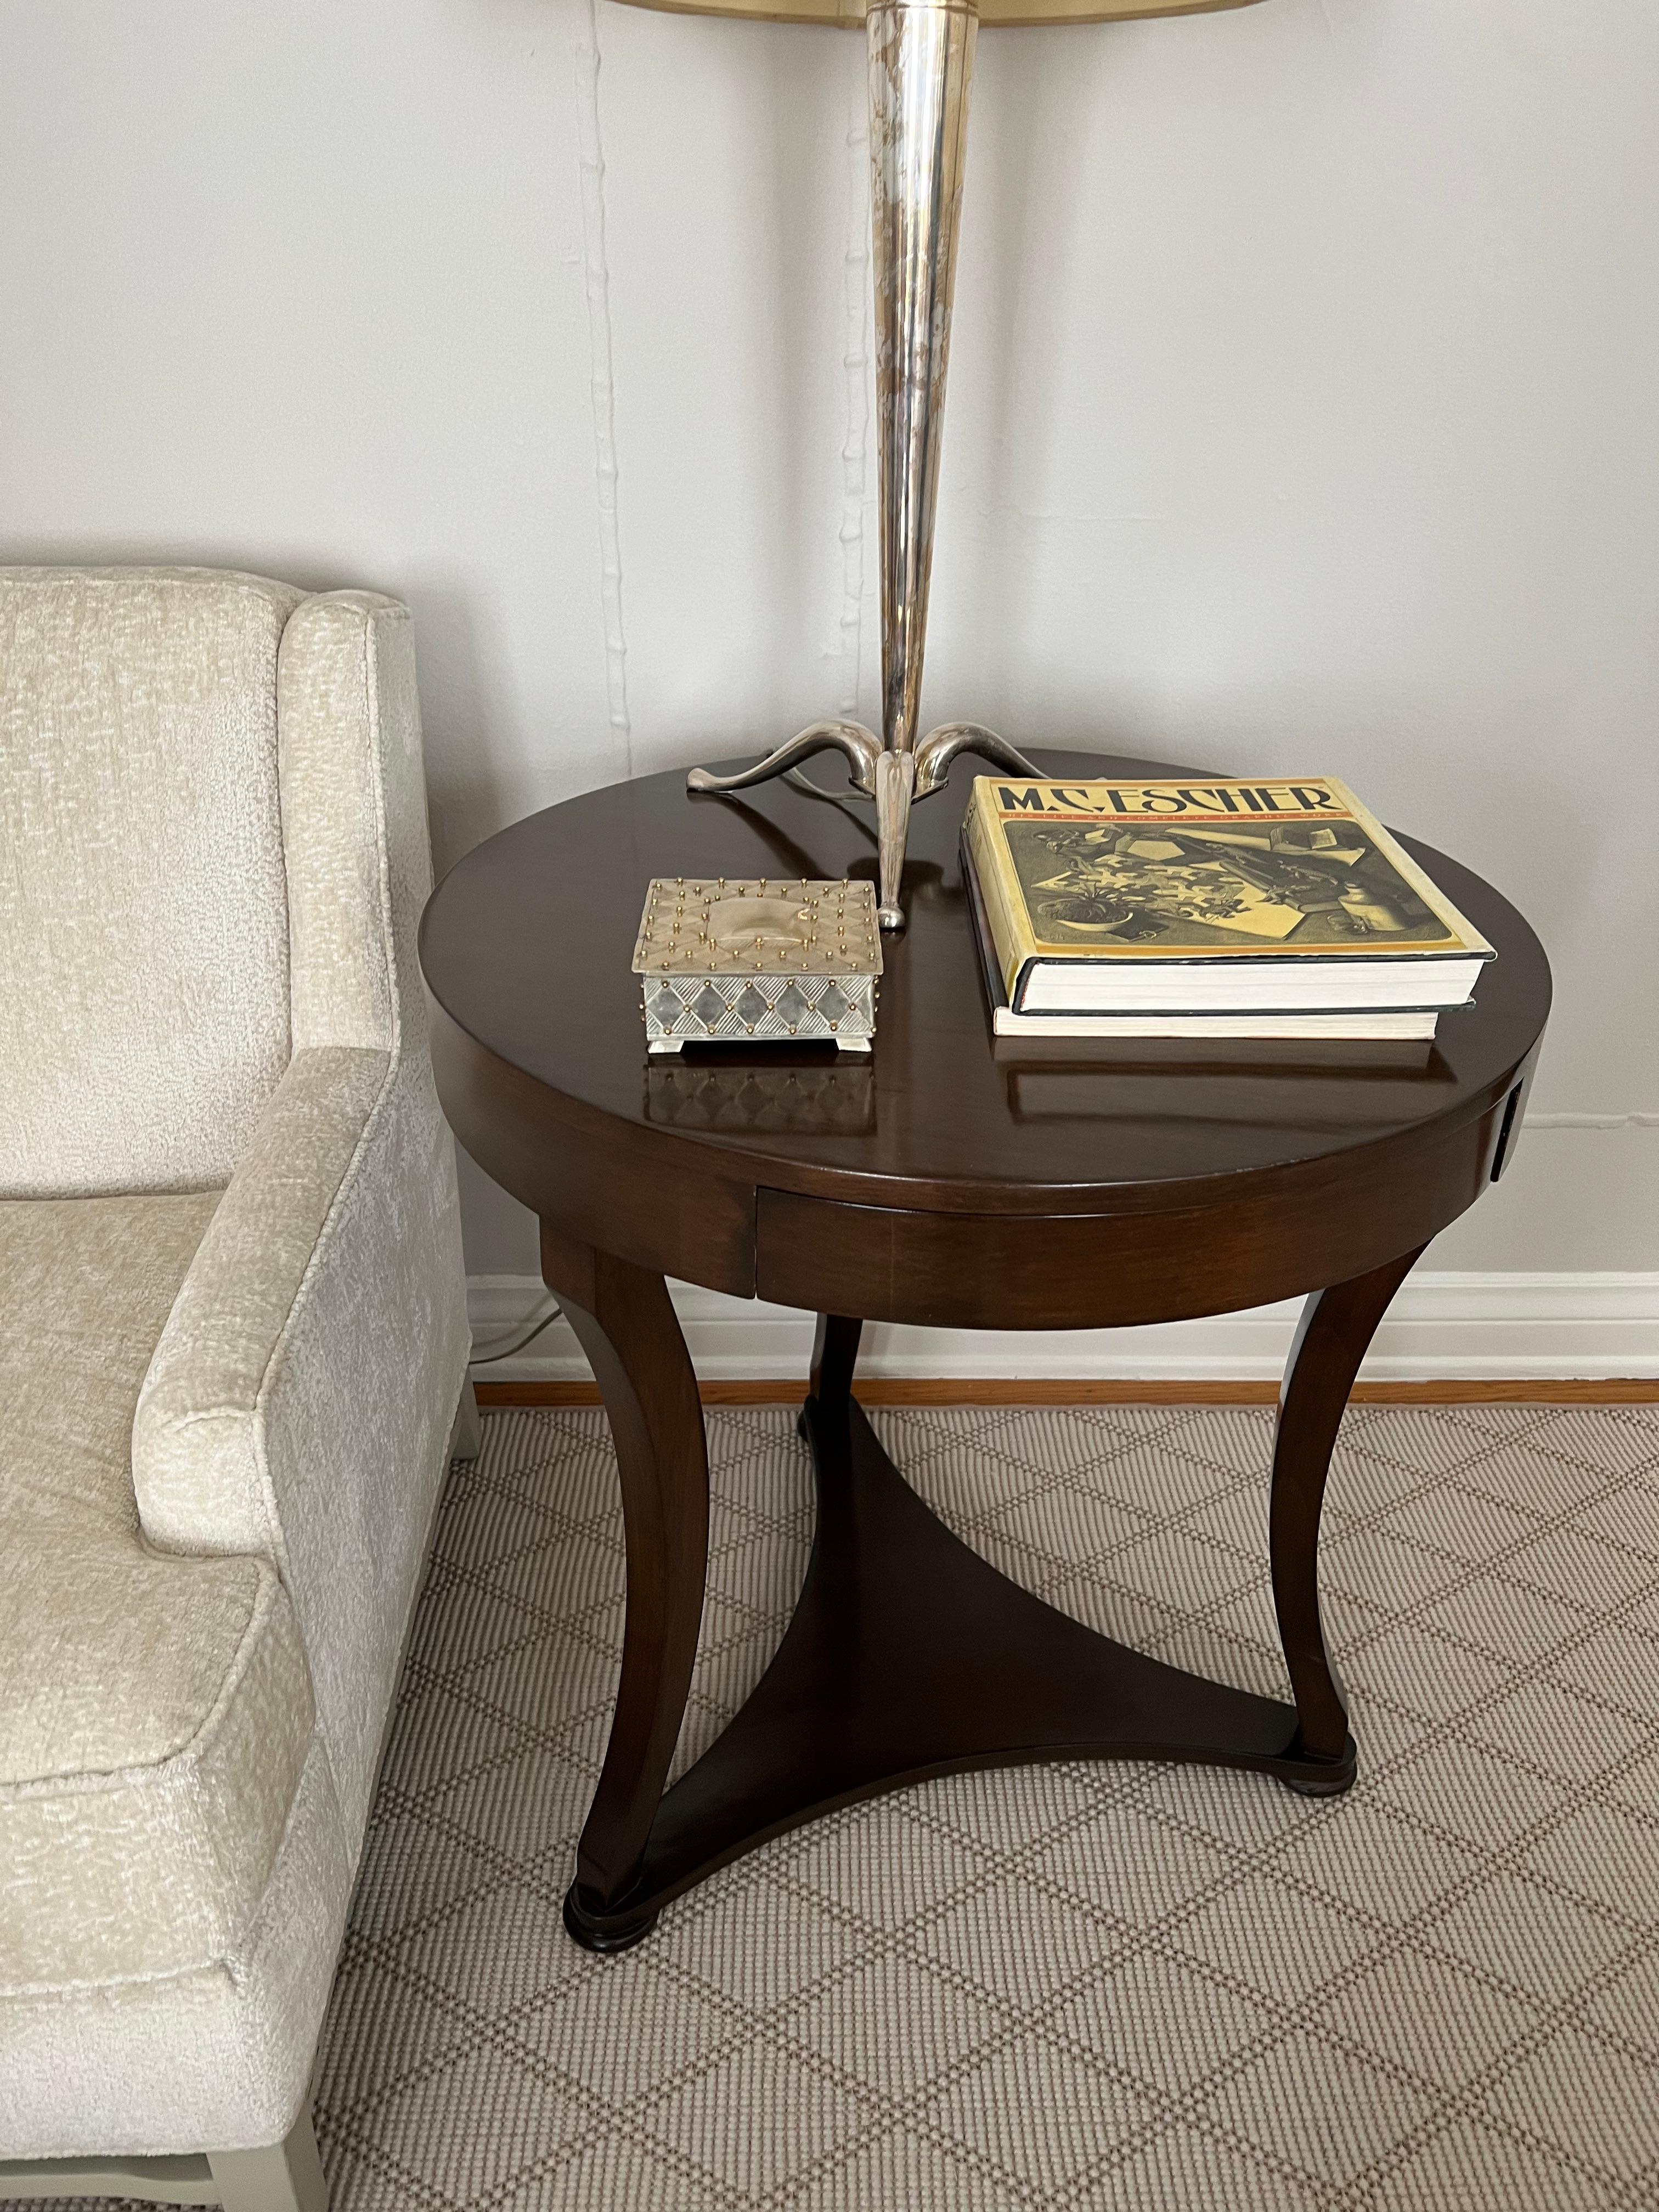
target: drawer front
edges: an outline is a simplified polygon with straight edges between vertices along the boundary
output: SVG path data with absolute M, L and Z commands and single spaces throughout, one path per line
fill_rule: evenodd
M 1474 1201 L 1486 1184 L 1500 1108 L 1458 1130 L 1433 1151 L 1368 1171 L 1322 1163 L 1302 1186 L 1264 1198 L 1246 1194 L 1203 1206 L 1152 1213 L 1047 1216 L 975 1215 L 840 1205 L 769 1188 L 759 1191 L 756 1218 L 756 1291 L 760 1297 L 799 1308 L 919 1325 L 1031 1329 L 1136 1325 L 1237 1310 L 1346 1281 L 1425 1243 Z

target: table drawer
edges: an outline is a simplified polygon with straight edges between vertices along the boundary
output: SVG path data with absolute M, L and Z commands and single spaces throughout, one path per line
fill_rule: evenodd
M 1489 1170 L 1493 1115 L 1454 1131 L 1433 1155 L 1343 1169 L 1323 1162 L 1291 1190 L 1163 1212 L 1041 1216 L 977 1214 L 846 1206 L 765 1188 L 757 1194 L 756 1295 L 805 1310 L 931 1326 L 1038 1329 L 1137 1325 L 1238 1310 L 1345 1282 L 1424 1243 L 1479 1195 Z

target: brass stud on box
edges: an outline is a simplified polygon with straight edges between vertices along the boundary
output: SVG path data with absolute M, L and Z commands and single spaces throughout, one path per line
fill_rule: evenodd
M 647 1048 L 653 1054 L 678 1052 L 686 1041 L 760 1044 L 818 1040 L 833 1042 L 841 1052 L 868 1053 L 875 1028 L 876 980 L 884 969 L 874 886 L 862 880 L 654 878 L 648 888 L 632 963 L 640 977 Z M 832 895 L 836 928 L 833 945 L 827 933 Z

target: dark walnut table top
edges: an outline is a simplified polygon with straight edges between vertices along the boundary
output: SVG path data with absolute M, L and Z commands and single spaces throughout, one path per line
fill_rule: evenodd
M 599 790 L 520 822 L 467 854 L 434 892 L 420 933 L 440 1090 L 456 1133 L 489 1173 L 560 1230 L 641 1264 L 724 1289 L 872 1316 L 964 1320 L 994 1311 L 993 1285 L 916 1295 L 908 1246 L 932 1236 L 930 1267 L 1012 1268 L 1011 1290 L 1040 1265 L 1013 1227 L 1084 1216 L 1054 1249 L 1060 1275 L 1143 1261 L 1158 1235 L 1184 1241 L 1185 1267 L 1143 1283 L 1132 1311 L 1103 1290 L 1041 1290 L 1001 1326 L 1213 1312 L 1337 1280 L 1423 1242 L 1472 1201 L 1513 1148 L 1524 1083 L 1549 1010 L 1548 963 L 1528 924 L 1495 890 L 1443 854 L 1404 841 L 1497 949 L 1470 1008 L 1443 1016 L 1433 1047 L 1290 1043 L 1228 1047 L 994 1040 L 960 875 L 957 834 L 975 763 L 960 760 L 947 790 L 914 810 L 904 888 L 908 931 L 887 941 L 874 1054 L 866 1061 L 818 1048 L 743 1054 L 727 1046 L 647 1056 L 630 952 L 652 875 L 874 876 L 873 808 L 816 802 L 778 782 L 733 799 L 690 798 L 678 770 Z M 832 1208 L 879 1280 L 861 1305 L 837 1308 L 796 1277 L 802 1240 L 816 1248 Z M 1113 756 L 1039 751 L 1045 774 L 1128 779 L 1194 771 Z M 939 1244 L 953 1216 L 969 1241 Z

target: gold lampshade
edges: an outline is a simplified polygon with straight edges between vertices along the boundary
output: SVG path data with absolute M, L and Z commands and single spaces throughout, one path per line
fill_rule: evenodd
M 1255 4 L 1256 0 L 981 0 L 977 10 L 980 21 L 988 26 L 1047 26 L 1204 13 Z M 861 27 L 867 14 L 864 0 L 628 0 L 628 3 L 673 12 Z

